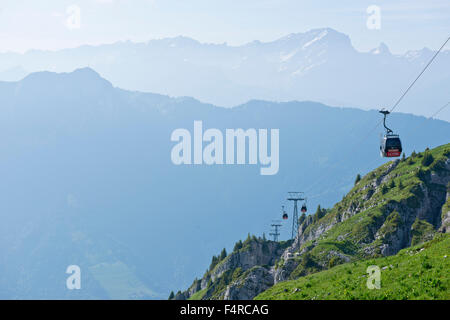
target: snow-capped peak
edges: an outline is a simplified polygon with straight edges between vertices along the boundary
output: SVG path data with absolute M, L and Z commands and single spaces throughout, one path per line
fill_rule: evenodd
M 328 33 L 328 30 L 325 30 L 323 31 L 317 36 L 311 40 L 304 44 L 302 48 L 304 49 L 308 47 L 315 42 L 319 41 L 320 40 L 325 37 Z
M 371 50 L 370 53 L 373 54 L 377 55 L 386 54 L 391 54 L 391 53 L 387 45 L 383 42 L 381 42 L 379 46 L 376 48 Z
M 433 53 L 433 51 L 426 47 L 423 48 L 419 50 L 411 50 L 406 52 L 404 56 L 404 57 L 410 61 L 414 60 L 421 57 L 428 57 L 432 55 Z

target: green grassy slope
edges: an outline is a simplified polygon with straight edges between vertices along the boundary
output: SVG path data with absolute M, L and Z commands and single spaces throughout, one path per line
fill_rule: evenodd
M 392 300 L 407 299 L 450 299 L 450 234 L 438 234 L 433 240 L 419 245 L 401 250 L 397 255 L 382 258 L 365 260 L 343 264 L 330 269 L 293 280 L 281 282 L 259 295 L 255 299 L 263 300 L 274 299 L 348 299 L 388 299 Z M 367 289 L 367 266 L 375 265 L 381 267 L 381 289 Z

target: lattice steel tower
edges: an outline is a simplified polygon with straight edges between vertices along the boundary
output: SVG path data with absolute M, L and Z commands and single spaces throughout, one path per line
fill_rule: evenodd
M 271 223 L 272 228 L 274 228 L 273 232 L 269 233 L 270 236 L 273 236 L 273 241 L 277 242 L 278 240 L 278 236 L 280 235 L 279 230 L 279 228 L 283 225 L 281 225 L 280 221 L 276 220 L 278 221 L 273 221 L 272 225 Z
M 288 192 L 288 196 L 287 200 L 289 201 L 293 201 L 294 203 L 294 208 L 292 220 L 293 221 L 292 226 L 292 236 L 291 234 L 292 239 L 294 239 L 298 232 L 299 225 L 298 208 L 298 204 L 297 206 L 298 201 L 303 201 L 307 199 L 303 196 L 303 192 Z

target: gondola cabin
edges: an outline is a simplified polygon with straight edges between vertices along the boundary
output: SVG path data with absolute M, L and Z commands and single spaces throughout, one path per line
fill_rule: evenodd
M 307 208 L 306 205 L 302 205 L 301 210 L 302 213 L 306 213 L 307 212 Z
M 398 157 L 401 155 L 402 151 L 402 146 L 401 141 L 398 135 L 392 134 L 386 134 L 388 135 L 384 135 L 382 139 L 381 138 L 380 149 L 381 155 L 384 157 Z
M 387 110 L 381 110 L 379 111 L 383 116 L 383 125 L 387 133 L 381 138 L 380 145 L 380 152 L 382 157 L 399 157 L 402 152 L 402 146 L 401 141 L 398 135 L 394 134 L 392 130 L 386 126 L 386 118 L 391 112 Z
M 282 220 L 287 220 L 288 218 L 288 214 L 286 213 L 284 213 L 282 217 L 284 219 Z

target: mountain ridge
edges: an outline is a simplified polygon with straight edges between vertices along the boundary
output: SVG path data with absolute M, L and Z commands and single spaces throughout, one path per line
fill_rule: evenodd
M 163 100 L 184 101 L 189 101 L 207 106 L 211 106 L 215 108 L 226 108 L 226 107 L 214 105 L 189 96 L 173 96 L 145 91 L 140 91 L 126 90 L 115 86 L 109 81 L 103 77 L 94 69 L 90 67 L 78 68 L 70 72 L 63 72 L 41 71 L 31 73 L 25 76 L 23 79 L 11 81 L 0 81 L 7 86 L 15 86 L 19 90 L 28 85 L 35 86 L 46 81 L 61 83 L 63 87 L 69 87 L 74 88 L 75 83 L 78 86 L 83 81 L 83 91 L 89 86 L 95 85 L 95 90 L 110 89 L 114 89 L 125 92 L 133 93 L 134 95 L 142 97 L 149 96 L 157 97 Z M 230 107 L 234 109 L 247 108 L 258 105 L 260 107 L 276 104 L 303 103 L 309 103 L 332 108 L 360 111 L 378 111 L 377 109 L 363 110 L 357 107 L 350 107 L 330 105 L 316 101 L 308 100 L 274 101 L 262 99 L 250 99 L 249 101 Z M 413 115 L 413 114 L 406 112 L 395 112 L 398 114 Z M 432 118 L 436 121 L 450 122 L 442 119 Z M 415 115 L 417 117 L 427 119 L 427 117 L 419 115 Z
M 378 48 L 366 52 L 355 50 L 348 36 L 330 28 L 320 28 L 301 33 L 294 33 L 269 42 L 254 41 L 238 46 L 230 46 L 226 44 L 207 44 L 185 37 L 163 38 L 142 43 L 124 42 L 94 46 L 88 46 L 51 52 L 34 51 L 23 54 L 0 54 L 0 71 L 18 67 L 31 72 L 43 70 L 66 72 L 82 67 L 90 66 L 115 86 L 133 91 L 152 92 L 173 96 L 192 96 L 199 100 L 216 105 L 229 107 L 242 104 L 251 99 L 260 99 L 272 101 L 309 100 L 321 102 L 328 105 L 352 106 L 367 109 L 387 107 L 393 103 L 404 89 L 417 75 L 435 52 L 429 49 L 411 50 L 401 54 L 391 54 L 386 45 L 381 44 Z M 415 86 L 399 108 L 414 114 L 428 116 L 447 99 L 444 88 L 449 84 L 450 76 L 446 71 L 450 65 L 450 51 L 444 49 L 425 75 Z M 450 120 L 450 111 L 444 109 L 439 115 L 440 119 Z M 11 76 L 5 73 L 6 80 Z
M 248 46 L 255 43 L 260 44 L 270 44 L 278 42 L 285 42 L 295 40 L 303 40 L 305 37 L 312 36 L 325 32 L 334 39 L 339 38 L 343 39 L 349 43 L 355 51 L 362 53 L 368 53 L 380 47 L 370 49 L 366 51 L 358 50 L 352 46 L 350 37 L 345 33 L 341 32 L 329 27 L 313 28 L 303 32 L 293 32 L 274 39 L 265 41 L 255 40 L 236 45 L 229 45 L 226 43 L 202 42 L 191 37 L 182 35 L 150 39 L 145 41 L 141 41 L 121 40 L 108 43 L 98 44 L 86 44 L 75 47 L 51 50 L 35 49 L 31 49 L 21 53 L 12 51 L 4 52 L 0 52 L 0 54 L 17 55 L 51 53 L 55 53 L 61 51 L 69 51 L 75 49 L 89 49 L 119 45 L 125 45 L 129 44 L 141 46 L 144 45 L 151 45 L 157 43 L 163 43 L 169 45 L 176 44 L 220 46 L 227 46 L 230 48 L 235 48 Z M 391 54 L 398 56 L 403 56 L 413 52 L 415 53 L 423 51 L 432 52 L 431 48 L 425 47 L 421 49 L 407 50 L 403 53 Z M 386 47 L 390 53 L 390 51 L 387 45 L 381 41 L 380 46 Z M 444 50 L 445 52 L 450 50 Z

